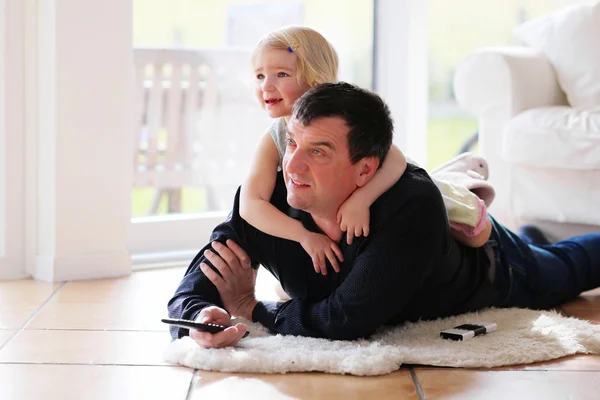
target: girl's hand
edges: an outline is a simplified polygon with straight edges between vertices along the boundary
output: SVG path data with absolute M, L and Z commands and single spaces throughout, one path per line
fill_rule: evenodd
M 343 262 L 343 256 L 341 251 L 337 245 L 328 237 L 326 235 L 307 231 L 300 243 L 304 249 L 310 256 L 314 266 L 315 272 L 327 275 L 327 271 L 325 258 L 327 258 L 336 272 L 340 271 L 337 259 Z
M 370 215 L 369 206 L 364 204 L 354 196 L 350 196 L 340 207 L 337 214 L 337 221 L 340 225 L 340 229 L 347 232 L 347 243 L 352 245 L 353 237 L 368 236 L 369 232 Z

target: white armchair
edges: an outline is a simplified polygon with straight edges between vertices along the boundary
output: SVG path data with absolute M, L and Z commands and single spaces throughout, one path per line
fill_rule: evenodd
M 454 88 L 459 104 L 477 116 L 479 124 L 479 140 L 480 152 L 489 161 L 490 179 L 496 190 L 496 197 L 490 211 L 497 218 L 511 228 L 530 223 L 537 225 L 553 240 L 593 231 L 600 231 L 600 109 L 586 110 L 570 107 L 549 61 L 542 55 L 529 48 L 506 47 L 485 49 L 472 53 L 460 65 L 454 78 Z

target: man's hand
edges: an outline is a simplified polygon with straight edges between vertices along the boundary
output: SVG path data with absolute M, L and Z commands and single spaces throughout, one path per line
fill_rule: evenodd
M 189 335 L 193 339 L 202 347 L 207 348 L 221 348 L 235 345 L 243 336 L 247 330 L 246 325 L 241 323 L 231 326 L 231 319 L 225 310 L 215 306 L 204 308 L 198 315 L 195 321 L 206 324 L 210 323 L 228 326 L 224 331 L 213 334 L 212 333 L 191 329 Z
M 203 272 L 216 287 L 219 293 L 224 306 L 233 315 L 242 317 L 248 320 L 252 320 L 252 312 L 257 302 L 254 295 L 256 275 L 256 271 L 251 267 L 249 258 L 243 249 L 231 240 L 227 240 L 226 246 L 218 242 L 213 242 L 212 245 L 214 252 L 210 250 L 206 250 L 204 255 L 222 275 L 220 276 L 205 263 L 201 263 L 200 267 Z

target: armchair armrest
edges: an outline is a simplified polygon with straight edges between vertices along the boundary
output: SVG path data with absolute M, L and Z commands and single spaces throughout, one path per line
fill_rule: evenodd
M 463 60 L 459 66 L 454 79 L 454 88 L 456 97 L 460 105 L 479 117 L 483 117 L 487 114 L 497 115 L 501 113 L 507 119 L 527 109 L 543 106 L 558 105 L 567 105 L 566 98 L 559 85 L 553 68 L 545 57 L 529 48 L 515 47 L 497 47 L 483 49 L 472 53 Z
M 503 156 L 503 130 L 512 117 L 527 109 L 546 106 L 567 104 L 566 97 L 560 88 L 553 68 L 545 57 L 529 48 L 515 47 L 499 47 L 483 49 L 472 53 L 459 65 L 454 78 L 454 88 L 456 97 L 460 105 L 478 117 L 479 131 L 479 148 L 481 155 L 485 157 L 490 169 L 489 181 L 495 188 L 497 195 L 490 210 L 496 218 L 512 229 L 516 227 L 511 202 L 511 166 Z

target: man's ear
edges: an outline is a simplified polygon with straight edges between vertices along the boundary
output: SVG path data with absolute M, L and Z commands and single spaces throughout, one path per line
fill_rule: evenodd
M 376 172 L 379 166 L 380 162 L 377 157 L 365 157 L 358 162 L 359 165 L 357 179 L 357 186 L 360 187 L 364 186 L 372 179 Z

